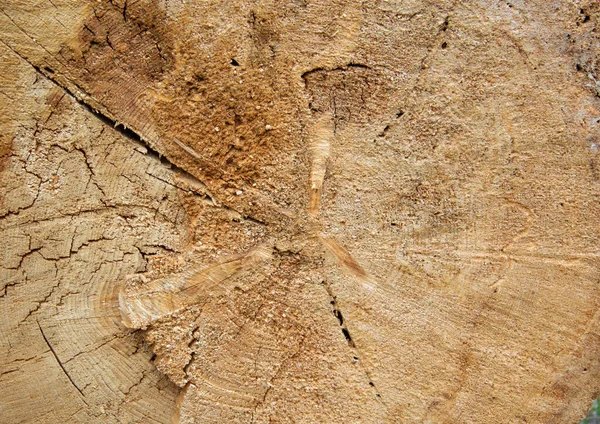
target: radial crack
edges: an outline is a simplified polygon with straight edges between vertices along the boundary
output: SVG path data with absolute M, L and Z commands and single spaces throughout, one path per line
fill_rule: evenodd
M 69 374 L 61 361 L 58 356 L 52 345 L 51 345 L 42 328 L 38 321 L 36 321 L 39 329 L 45 342 L 65 375 L 66 375 L 70 382 L 77 390 L 81 395 L 85 399 L 85 395 L 81 389 L 77 385 Z M 84 403 L 88 404 L 83 398 Z
M 374 392 L 378 400 L 382 401 L 381 396 L 377 389 L 369 371 L 366 367 L 361 358 L 361 353 L 353 339 L 345 321 L 341 310 L 337 303 L 337 299 L 330 285 L 325 280 L 322 283 L 330 298 L 330 303 L 332 308 L 332 312 L 338 321 L 342 332 L 349 346 L 354 352 L 354 358 L 362 369 L 368 381 L 368 383 Z

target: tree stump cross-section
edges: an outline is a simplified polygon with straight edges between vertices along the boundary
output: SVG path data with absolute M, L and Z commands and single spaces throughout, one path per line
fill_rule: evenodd
M 596 1 L 390 1 L 136 1 L 0 0 L 0 234 L 6 245 L 0 254 L 0 412 L 3 422 L 166 422 L 547 423 L 578 422 L 600 392 L 599 339 L 600 138 L 599 61 L 600 2 Z

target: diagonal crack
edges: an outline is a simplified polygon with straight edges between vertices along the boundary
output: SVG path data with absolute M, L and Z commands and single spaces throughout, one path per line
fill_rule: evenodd
M 108 109 L 74 81 L 63 75 L 68 81 L 76 87 L 78 93 L 73 92 L 70 88 L 61 83 L 56 77 L 55 71 L 46 66 L 42 67 L 35 64 L 0 38 L 0 42 L 31 66 L 41 75 L 46 78 L 58 87 L 70 95 L 74 100 L 102 122 L 116 131 L 126 138 L 145 147 L 149 156 L 157 158 L 162 163 L 175 172 L 178 176 L 205 187 L 208 185 L 194 175 L 174 163 L 150 145 L 149 141 L 140 134 L 118 121 Z M 237 212 L 248 220 L 258 224 L 265 224 L 265 222 L 257 218 L 241 212 L 223 202 L 216 199 L 212 193 L 204 192 L 200 192 L 192 188 L 190 191 L 204 197 L 208 196 L 216 206 Z M 202 167 L 212 169 L 215 171 L 220 171 L 210 164 L 203 161 Z M 225 178 L 219 177 L 224 183 L 230 183 Z M 352 64 L 348 66 L 364 66 Z M 182 143 L 176 143 L 181 147 Z M 0 11 L 6 14 L 1 8 Z
M 206 185 L 196 177 L 180 167 L 171 162 L 160 153 L 150 146 L 148 142 L 139 134 L 130 128 L 127 127 L 115 119 L 111 117 L 109 112 L 105 112 L 99 111 L 70 89 L 59 82 L 54 76 L 54 71 L 47 67 L 43 68 L 33 63 L 26 57 L 21 54 L 4 41 L 0 40 L 3 44 L 24 61 L 34 68 L 39 74 L 43 76 L 70 95 L 74 100 L 106 125 L 112 128 L 126 138 L 133 141 L 137 144 L 142 144 L 147 149 L 149 154 L 166 162 L 168 166 L 179 174 L 203 185 Z M 81 92 L 89 96 L 84 90 L 77 86 Z M 106 109 L 106 106 L 99 104 L 102 108 Z M 85 155 L 81 149 L 77 149 Z
M 354 358 L 358 363 L 362 369 L 368 380 L 368 383 L 374 392 L 377 399 L 385 405 L 372 379 L 371 374 L 361 359 L 361 353 L 353 339 L 344 320 L 342 312 L 337 303 L 337 299 L 331 287 L 327 282 L 323 281 L 322 283 L 330 298 L 330 303 L 332 307 L 332 312 L 338 321 L 342 332 L 349 346 L 354 352 Z
M 59 279 L 56 285 L 53 285 L 50 292 L 42 300 L 38 301 L 36 306 L 31 310 L 27 313 L 27 315 L 17 324 L 19 325 L 23 323 L 27 320 L 34 314 L 38 311 L 39 311 L 42 306 L 45 305 L 52 296 L 54 293 L 56 289 L 60 287 L 61 280 Z
M 60 360 L 52 345 L 51 345 L 42 328 L 38 321 L 36 320 L 38 326 L 44 340 L 62 370 L 69 380 L 72 385 L 76 388 L 83 398 L 85 398 L 85 395 L 81 389 L 77 385 L 67 371 L 63 364 Z M 82 399 L 85 404 L 89 406 L 85 400 L 86 399 Z

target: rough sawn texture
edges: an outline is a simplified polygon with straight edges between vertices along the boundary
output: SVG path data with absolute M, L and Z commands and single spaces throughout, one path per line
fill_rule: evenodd
M 0 0 L 0 234 L 5 246 L 0 252 L 0 410 L 3 422 L 360 423 L 577 423 L 600 392 L 600 224 L 600 3 L 596 1 L 335 1 L 133 1 Z

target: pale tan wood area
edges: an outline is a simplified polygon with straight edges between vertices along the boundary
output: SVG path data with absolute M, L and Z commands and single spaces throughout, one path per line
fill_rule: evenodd
M 10 423 L 98 422 L 102 423 L 577 423 L 600 392 L 600 70 L 600 4 L 596 1 L 284 1 L 30 1 L 0 0 L 0 237 L 0 421 Z

